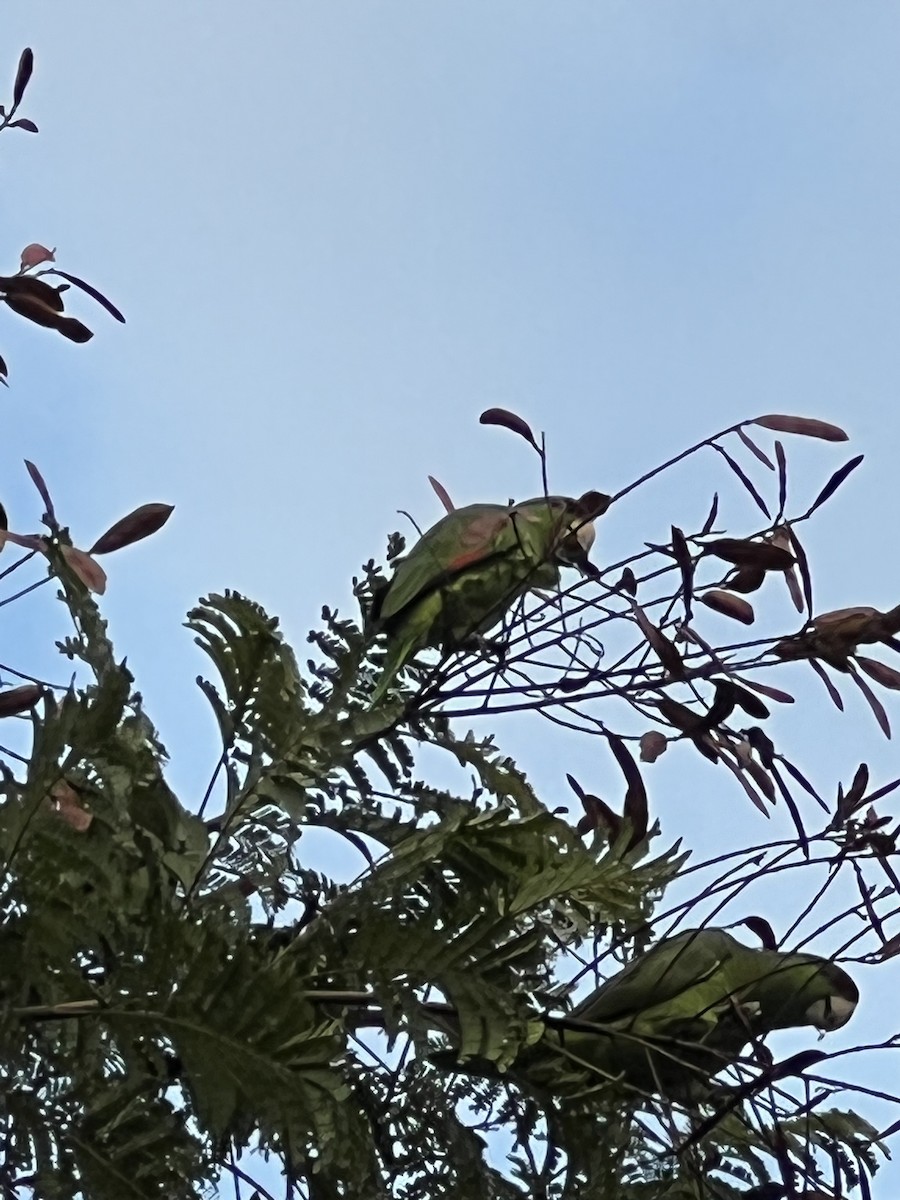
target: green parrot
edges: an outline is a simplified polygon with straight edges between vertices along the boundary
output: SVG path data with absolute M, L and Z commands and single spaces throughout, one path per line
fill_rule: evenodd
M 370 631 L 387 634 L 388 654 L 371 702 L 377 705 L 405 664 L 426 646 L 452 652 L 496 625 L 515 602 L 532 589 L 551 588 L 559 583 L 559 566 L 576 566 L 589 573 L 593 569 L 586 556 L 594 539 L 593 519 L 606 511 L 611 498 L 598 492 L 589 492 L 579 498 L 544 496 L 511 505 L 475 504 L 451 511 L 426 532 L 399 563 L 391 580 L 376 596 L 370 616 Z
M 658 943 L 604 983 L 573 1010 L 570 1018 L 585 1023 L 584 1028 L 546 1028 L 539 1042 L 524 1051 L 510 1069 L 509 1076 L 542 1091 L 582 1095 L 609 1080 L 619 1080 L 631 1089 L 682 1099 L 702 1099 L 713 1076 L 738 1059 L 747 1042 L 777 1029 L 811 1026 L 826 1032 L 842 1027 L 851 1017 L 859 998 L 858 988 L 846 972 L 828 960 L 808 954 L 749 948 L 720 928 L 690 930 Z M 442 1052 L 442 1065 L 450 1066 L 449 1052 Z

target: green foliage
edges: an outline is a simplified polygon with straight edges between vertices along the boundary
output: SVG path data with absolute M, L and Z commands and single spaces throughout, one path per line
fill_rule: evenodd
M 325 611 L 326 629 L 315 641 L 326 657 L 305 682 L 273 619 L 236 593 L 209 598 L 190 614 L 189 625 L 217 671 L 218 682 L 200 681 L 217 719 L 222 748 L 206 796 L 182 805 L 165 781 L 165 753 L 90 598 L 74 582 L 63 593 L 78 632 L 60 648 L 90 671 L 90 680 L 35 713 L 33 751 L 22 779 L 7 771 L 0 817 L 0 848 L 6 865 L 2 938 L 6 967 L 0 1045 L 6 1079 L 4 1180 L 28 1179 L 41 1197 L 195 1196 L 243 1153 L 272 1152 L 300 1195 L 434 1197 L 545 1195 L 563 1198 L 604 1194 L 685 1200 L 696 1193 L 697 1169 L 647 1156 L 648 1135 L 638 1115 L 658 1102 L 602 1084 L 567 1099 L 562 1082 L 536 1098 L 516 1085 L 516 1062 L 542 1036 L 546 1012 L 561 1012 L 560 968 L 580 945 L 641 943 L 659 900 L 687 860 L 677 847 L 649 858 L 646 841 L 581 833 L 543 805 L 521 772 L 486 738 L 460 737 L 437 711 L 398 721 L 390 702 L 374 713 L 367 705 L 368 643 L 359 625 Z M 731 1113 L 689 1157 L 719 1156 L 720 1197 L 740 1194 L 728 1179 L 736 1170 L 745 1184 L 769 1178 L 770 1143 Z M 848 1179 L 872 1167 L 872 1137 L 852 1114 L 818 1114 L 813 1139 L 829 1154 L 843 1145 Z M 331 830 L 361 862 L 357 876 L 343 884 L 325 877 L 302 858 L 310 828 Z M 426 750 L 469 786 L 468 795 L 424 783 L 418 757 Z M 491 1137 L 516 1131 L 506 1170 L 489 1164 Z M 456 1056 L 491 1063 L 491 1079 L 469 1078 L 454 1068 Z M 783 1125 L 784 1144 L 810 1134 Z

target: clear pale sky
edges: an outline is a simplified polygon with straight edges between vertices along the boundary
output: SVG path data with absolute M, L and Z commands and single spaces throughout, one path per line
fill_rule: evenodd
M 299 652 L 323 602 L 347 607 L 349 578 L 411 510 L 424 526 L 442 515 L 425 476 L 436 475 L 458 503 L 536 494 L 540 475 L 523 442 L 476 423 L 485 406 L 509 406 L 548 434 L 555 491 L 615 490 L 659 461 L 737 419 L 772 410 L 818 416 L 846 426 L 851 447 L 789 443 L 798 498 L 809 497 L 851 452 L 868 459 L 806 534 L 821 609 L 900 601 L 895 552 L 900 376 L 900 7 L 798 0 L 789 5 L 516 0 L 177 2 L 134 4 L 5 0 L 0 27 L 0 99 L 8 101 L 19 50 L 31 44 L 37 64 L 22 112 L 40 125 L 39 137 L 8 131 L 0 140 L 3 271 L 16 270 L 20 248 L 33 240 L 58 248 L 58 264 L 103 288 L 129 318 L 121 328 L 86 299 L 72 304 L 97 335 L 83 348 L 0 313 L 0 345 L 13 385 L 3 396 L 2 491 L 13 529 L 34 530 L 41 511 L 20 462 L 33 458 L 45 472 L 61 515 L 83 545 L 137 503 L 161 499 L 177 506 L 165 533 L 112 559 L 104 609 L 173 756 L 172 778 L 188 799 L 213 762 L 212 724 L 192 680 L 205 666 L 179 623 L 198 595 L 233 586 L 280 615 Z M 594 559 L 667 539 L 670 524 L 697 529 L 718 486 L 732 532 L 756 528 L 753 511 L 717 462 L 697 462 L 609 513 Z M 666 836 L 710 849 L 724 830 L 762 841 L 782 828 L 780 812 L 767 828 L 730 781 L 671 754 L 653 768 L 651 799 Z M 812 776 L 829 788 L 867 758 L 879 783 L 899 774 L 897 754 L 855 699 L 841 720 L 814 688 L 805 713 L 776 727 Z M 565 770 L 614 799 L 618 777 L 594 744 L 554 739 L 540 725 L 497 730 L 551 802 L 563 803 Z M 896 971 L 862 970 L 863 1001 L 847 1044 L 886 1033 L 884 996 L 896 996 Z M 880 1173 L 881 1195 L 900 1174 Z M 784 916 L 757 906 L 777 927 Z

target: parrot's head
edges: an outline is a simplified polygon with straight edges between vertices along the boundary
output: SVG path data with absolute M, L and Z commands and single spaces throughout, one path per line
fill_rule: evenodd
M 830 1032 L 840 1028 L 848 1022 L 853 1014 L 857 1005 L 857 998 L 848 995 L 834 994 L 829 994 L 810 1005 L 806 1013 L 807 1020 L 810 1024 L 824 1032 Z
M 807 1008 L 805 1014 L 806 1022 L 824 1032 L 829 1032 L 839 1029 L 847 1023 L 853 1015 L 859 1000 L 859 991 L 857 986 L 847 973 L 830 961 L 824 960 L 820 970 L 811 986 L 811 990 L 820 992 L 818 996 Z
M 591 491 L 576 499 L 565 497 L 549 497 L 545 500 L 555 509 L 559 509 L 561 528 L 560 535 L 553 549 L 553 559 L 559 565 L 576 567 L 586 574 L 596 574 L 596 568 L 589 562 L 588 555 L 596 536 L 594 519 L 606 512 L 611 502 L 611 497 L 603 493 Z

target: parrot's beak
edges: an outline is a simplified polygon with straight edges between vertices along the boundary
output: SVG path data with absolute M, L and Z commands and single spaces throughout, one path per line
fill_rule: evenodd
M 588 554 L 595 540 L 596 532 L 593 521 L 579 521 L 572 523 L 566 536 L 558 545 L 555 556 L 559 564 L 577 567 L 587 576 L 597 575 L 597 568 L 589 561 Z

